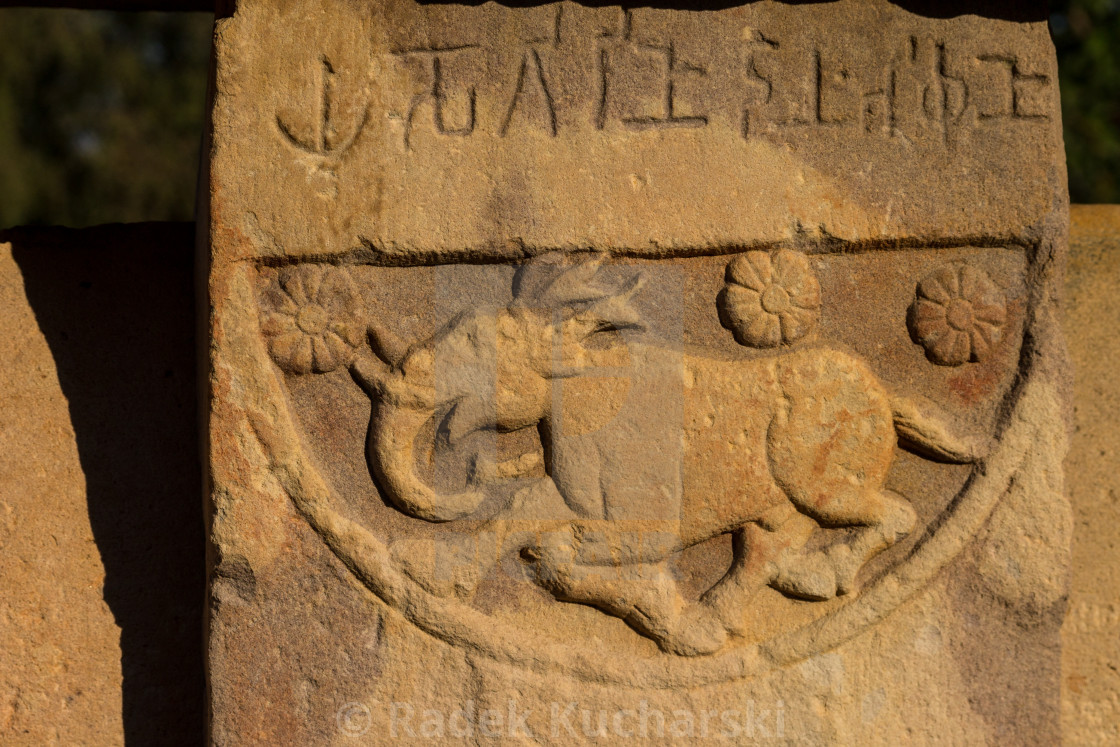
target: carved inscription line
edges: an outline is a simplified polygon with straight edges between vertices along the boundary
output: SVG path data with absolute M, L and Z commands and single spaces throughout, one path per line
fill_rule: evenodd
M 397 50 L 392 54 L 402 57 L 414 56 L 423 58 L 427 63 L 427 69 L 430 84 L 425 91 L 414 96 L 410 104 L 405 120 L 404 144 L 407 150 L 410 146 L 412 131 L 420 106 L 426 103 L 431 103 L 433 115 L 433 124 L 437 132 L 443 135 L 464 137 L 474 132 L 477 114 L 477 89 L 473 85 L 467 88 L 468 112 L 466 122 L 458 127 L 447 125 L 446 109 L 448 105 L 448 96 L 444 79 L 444 56 L 471 50 L 478 49 L 480 45 L 468 44 L 464 45 L 432 46 Z
M 679 127 L 705 127 L 709 121 L 708 117 L 702 114 L 688 115 L 677 114 L 676 91 L 678 73 L 693 73 L 703 77 L 707 75 L 706 68 L 678 60 L 674 45 L 671 41 L 665 46 L 643 44 L 641 47 L 664 56 L 665 68 L 664 87 L 662 94 L 665 116 L 625 117 L 621 120 L 625 125 L 633 129 L 641 129 Z
M 506 136 L 524 91 L 526 79 L 530 75 L 529 70 L 531 64 L 535 72 L 534 77 L 545 100 L 550 134 L 554 137 L 558 135 L 558 127 L 555 103 L 544 74 L 544 67 L 539 52 L 535 49 L 529 51 L 523 56 L 513 97 L 499 131 L 502 136 Z
M 628 9 L 623 10 L 619 32 L 605 31 L 600 33 L 600 40 L 608 40 L 601 44 L 598 57 L 600 90 L 595 121 L 597 129 L 604 129 L 607 125 L 612 89 L 611 81 L 616 72 L 616 66 L 612 65 L 612 51 L 617 52 L 626 47 L 660 57 L 662 72 L 662 88 L 658 95 L 664 115 L 622 116 L 620 122 L 629 129 L 640 130 L 679 127 L 705 127 L 709 122 L 708 116 L 704 114 L 678 114 L 677 87 L 681 82 L 680 76 L 686 75 L 707 76 L 708 68 L 679 59 L 675 43 L 671 39 L 665 44 L 637 43 L 632 39 L 633 25 L 633 12 Z
M 289 145 L 302 152 L 316 156 L 325 161 L 337 161 L 352 148 L 366 127 L 370 116 L 370 100 L 362 108 L 362 115 L 348 138 L 339 139 L 338 125 L 334 116 L 334 109 L 336 105 L 335 83 L 336 73 L 334 66 L 326 55 L 321 55 L 319 61 L 318 98 L 318 112 L 313 124 L 313 134 L 310 139 L 299 136 L 294 128 L 278 114 L 275 119 L 278 129 Z M 321 165 L 326 171 L 331 171 L 331 167 L 325 163 Z
M 976 57 L 980 62 L 1003 65 L 1007 75 L 1007 87 L 1011 92 L 1011 105 L 1007 110 L 995 112 L 979 112 L 980 119 L 995 119 L 1005 117 L 1045 120 L 1050 118 L 1045 112 L 1028 112 L 1028 92 L 1032 86 L 1036 89 L 1049 84 L 1049 77 L 1041 74 L 1027 74 L 1022 71 L 1018 58 L 1011 55 L 986 54 Z
M 1052 76 L 1014 52 L 967 51 L 941 38 L 909 35 L 876 65 L 853 66 L 850 53 L 776 36 L 762 29 L 748 29 L 701 54 L 670 34 L 651 37 L 639 32 L 641 13 L 619 8 L 616 24 L 594 30 L 566 20 L 563 7 L 558 7 L 546 27 L 522 37 L 506 55 L 470 37 L 457 44 L 423 44 L 392 49 L 388 54 L 404 64 L 415 87 L 401 113 L 389 115 L 404 120 L 402 138 L 405 151 L 414 150 L 416 132 L 423 126 L 439 137 L 464 138 L 488 132 L 501 137 L 533 129 L 552 137 L 588 126 L 600 131 L 613 127 L 633 131 L 701 129 L 720 119 L 736 128 L 744 140 L 813 131 L 849 132 L 907 142 L 922 138 L 952 147 L 978 128 L 1010 122 L 1047 122 L 1050 118 Z M 276 120 L 282 137 L 295 149 L 325 158 L 337 158 L 351 147 L 368 121 L 368 108 L 350 138 L 340 138 L 338 114 L 339 80 L 331 60 L 320 57 L 317 118 L 309 136 L 278 115 Z M 506 73 L 496 60 L 515 60 Z M 430 124 L 421 116 L 424 106 L 431 107 Z M 594 55 L 582 66 L 579 55 Z
M 809 124 L 827 126 L 842 125 L 846 123 L 847 119 L 843 114 L 836 115 L 832 117 L 826 116 L 825 74 L 821 50 L 817 48 L 812 51 L 812 64 L 811 69 L 813 94 L 811 103 L 813 109 L 811 119 L 801 118 L 795 118 L 794 123 L 799 124 Z M 850 73 L 842 67 L 838 72 L 838 76 L 846 81 L 851 77 Z
M 747 54 L 744 67 L 748 76 L 748 82 L 756 86 L 760 86 L 766 91 L 761 102 L 765 105 L 770 105 L 773 100 L 774 86 L 772 77 L 763 73 L 758 66 L 757 53 L 768 50 L 777 50 L 781 44 L 776 40 L 768 37 L 760 31 L 754 30 L 745 43 Z M 741 134 L 744 139 L 749 139 L 752 134 L 752 112 L 750 107 L 743 107 L 742 112 L 742 119 Z
M 563 7 L 559 6 L 554 16 L 551 33 L 544 37 L 529 40 L 527 49 L 523 52 L 513 96 L 499 130 L 499 134 L 504 137 L 508 134 L 512 121 L 525 92 L 526 78 L 532 76 L 544 100 L 549 134 L 555 137 L 559 134 L 556 104 L 545 73 L 545 66 L 539 50 L 532 45 L 539 44 L 549 45 L 554 50 L 561 46 L 561 30 L 563 18 Z
M 940 126 L 943 137 L 948 138 L 950 126 L 956 124 L 964 114 L 968 104 L 970 91 L 965 79 L 951 75 L 949 71 L 948 54 L 944 43 L 937 43 L 937 70 L 934 83 L 925 89 L 923 97 L 924 108 L 929 118 Z M 912 37 L 911 41 L 912 47 L 917 43 Z

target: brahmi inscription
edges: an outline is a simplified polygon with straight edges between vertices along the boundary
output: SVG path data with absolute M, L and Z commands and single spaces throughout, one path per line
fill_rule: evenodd
M 891 138 L 914 138 L 933 130 L 949 144 L 977 127 L 1008 120 L 1048 120 L 1052 82 L 1043 57 L 1032 60 L 1019 52 L 977 51 L 971 44 L 915 35 L 875 39 L 870 49 L 856 49 L 831 39 L 815 40 L 806 33 L 770 31 L 711 13 L 695 13 L 695 28 L 680 29 L 680 12 L 620 9 L 594 10 L 560 5 L 526 15 L 516 38 L 464 33 L 461 41 L 439 45 L 405 46 L 390 53 L 404 61 L 418 90 L 406 106 L 388 109 L 386 116 L 403 121 L 403 145 L 411 149 L 415 130 L 422 125 L 441 135 L 463 137 L 486 133 L 507 137 L 520 126 L 556 137 L 566 128 L 658 130 L 707 127 L 716 123 L 739 130 L 743 138 L 795 128 L 834 127 Z M 668 32 L 658 21 L 669 14 L 676 28 Z M 547 12 L 548 25 L 532 22 Z
M 692 13 L 646 9 L 597 9 L 561 4 L 533 10 L 510 11 L 470 10 L 470 24 L 446 23 L 445 43 L 394 38 L 388 53 L 378 56 L 379 74 L 394 77 L 400 67 L 410 82 L 399 93 L 412 95 L 373 114 L 397 122 L 403 148 L 413 151 L 419 130 L 450 137 L 509 136 L 525 129 L 558 138 L 564 130 L 666 130 L 720 125 L 738 130 L 744 138 L 804 128 L 841 128 L 852 133 L 906 139 L 936 134 L 949 146 L 976 128 L 1016 121 L 1048 120 L 1052 81 L 1046 59 L 969 41 L 914 35 L 877 35 L 866 48 L 854 48 L 834 38 L 815 39 L 807 27 L 779 32 L 749 25 L 734 14 Z M 356 134 L 367 124 L 369 109 L 351 126 L 333 122 L 333 67 L 324 56 L 318 146 L 306 145 L 279 116 L 276 122 L 282 134 L 303 149 L 326 154 L 333 134 L 343 125 Z M 350 84 L 362 88 L 373 82 L 356 76 Z M 503 29 L 497 35 L 481 21 Z M 661 20 L 673 18 L 671 31 Z
M 796 232 L 810 239 L 861 240 L 952 234 L 960 243 L 1032 241 L 1020 229 L 1037 222 L 1051 204 L 1024 185 L 1059 180 L 1042 154 L 1057 154 L 1055 65 L 1044 25 L 919 16 L 886 3 L 749 4 L 716 10 L 598 7 L 567 3 L 520 7 L 392 0 L 358 6 L 325 1 L 294 6 L 247 5 L 238 15 L 270 39 L 270 49 L 249 45 L 236 66 L 219 68 L 215 106 L 237 111 L 238 138 L 216 142 L 215 159 L 234 158 L 258 176 L 252 188 L 223 181 L 233 172 L 219 169 L 219 190 L 255 246 L 244 254 L 340 254 L 361 248 L 407 262 L 410 254 L 515 259 L 527 252 L 611 246 L 647 255 L 706 251 L 777 242 Z M 249 194 L 301 200 L 297 209 L 263 210 Z M 946 203 L 992 205 L 990 216 L 945 209 Z M 261 83 L 250 98 L 238 81 L 249 74 Z M 347 20 L 329 26 L 317 22 L 319 10 Z M 287 31 L 298 27 L 303 34 L 297 44 Z

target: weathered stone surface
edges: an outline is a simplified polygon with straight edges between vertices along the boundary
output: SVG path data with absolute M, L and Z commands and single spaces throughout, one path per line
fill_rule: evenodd
M 1069 492 L 1074 513 L 1073 576 L 1069 608 L 1063 631 L 1063 736 L 1072 744 L 1105 744 L 1120 740 L 1120 556 L 1117 528 L 1120 524 L 1120 486 L 1114 465 L 1120 444 L 1116 424 L 1120 419 L 1120 375 L 1116 366 L 1120 350 L 1114 330 L 1120 325 L 1120 302 L 1115 291 L 1120 285 L 1120 206 L 1075 206 L 1071 212 L 1071 258 L 1067 276 L 1065 322 L 1076 379 L 1074 402 L 1075 427 L 1066 466 Z
M 174 224 L 82 229 L 22 229 L 0 232 L 0 587 L 0 740 L 4 745 L 87 744 L 198 744 L 204 729 L 200 609 L 203 590 L 203 532 L 197 497 L 199 486 L 195 416 L 190 224 Z
M 241 4 L 217 36 L 225 51 L 218 67 L 213 192 L 227 229 L 245 237 L 229 246 L 234 256 L 355 255 L 408 264 L 418 257 L 521 257 L 527 252 L 595 246 L 652 256 L 722 251 L 729 246 L 788 241 L 790 237 L 862 244 L 906 238 L 1035 240 L 1064 181 L 1057 121 L 1055 64 L 1044 25 L 977 17 L 928 18 L 885 3 L 749 4 L 714 12 L 550 4 L 521 7 L 397 1 L 369 4 L 323 2 Z
M 698 12 L 663 8 L 300 2 L 246 2 L 218 25 L 208 204 L 209 467 L 213 556 L 209 653 L 213 742 L 381 742 L 394 736 L 538 738 L 543 741 L 700 736 L 731 741 L 762 736 L 812 742 L 913 739 L 952 742 L 1053 740 L 1059 731 L 1060 628 L 1068 586 L 1070 513 L 1062 492 L 1068 370 L 1055 315 L 1068 221 L 1053 57 L 1043 10 L 930 16 L 885 3 L 751 4 Z

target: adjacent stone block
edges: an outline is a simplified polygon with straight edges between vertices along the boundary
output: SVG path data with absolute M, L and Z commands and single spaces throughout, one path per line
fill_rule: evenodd
M 197 498 L 200 491 L 191 270 L 193 225 L 181 223 L 121 225 L 82 229 L 26 228 L 0 231 L 0 743 L 7 745 L 146 744 L 197 745 L 204 737 L 202 638 L 199 619 L 204 587 L 205 538 Z
M 244 1 L 218 25 L 208 199 L 209 475 L 213 555 L 209 652 L 213 741 L 220 744 L 526 738 L 562 743 L 631 738 L 990 741 L 1054 739 L 1059 725 L 1060 627 L 1067 587 L 1070 519 L 1060 476 L 1067 434 L 1067 367 L 1055 314 L 1068 226 L 1055 65 L 1042 7 L 936 18 L 886 3 L 751 4 L 702 9 L 372 3 Z
M 1064 319 L 1076 376 L 1074 404 L 1076 426 L 1066 464 L 1075 522 L 1072 583 L 1068 613 L 1063 630 L 1063 739 L 1076 744 L 1108 743 L 1120 739 L 1120 556 L 1116 528 L 1120 519 L 1120 481 L 1114 468 L 1119 443 L 1115 425 L 1120 417 L 1120 379 L 1114 362 L 1120 358 L 1120 348 L 1114 331 L 1120 323 L 1120 301 L 1115 290 L 1120 284 L 1120 205 L 1074 206 L 1071 212 L 1071 259 L 1066 283 L 1067 297 Z

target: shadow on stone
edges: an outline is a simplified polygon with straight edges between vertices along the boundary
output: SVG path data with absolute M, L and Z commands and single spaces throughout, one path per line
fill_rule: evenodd
M 125 738 L 128 745 L 196 745 L 205 741 L 203 629 L 205 546 L 198 451 L 192 270 L 193 224 L 169 223 L 104 226 L 86 229 L 28 228 L 0 232 L 0 242 L 10 241 L 25 284 L 28 299 L 50 347 L 68 404 L 85 481 L 91 526 L 105 571 L 104 598 L 121 630 L 122 697 Z

